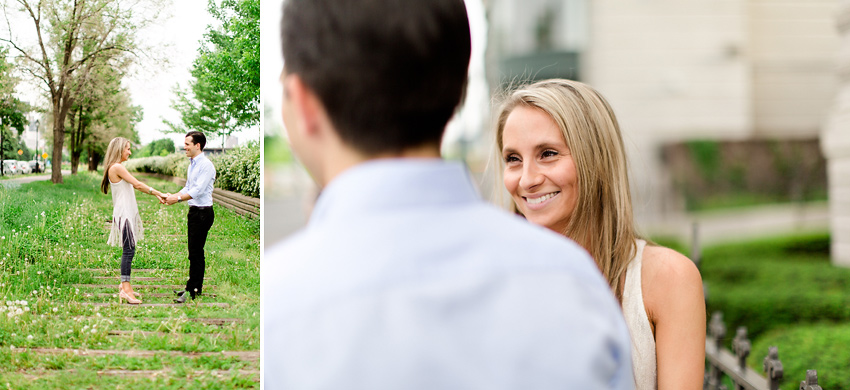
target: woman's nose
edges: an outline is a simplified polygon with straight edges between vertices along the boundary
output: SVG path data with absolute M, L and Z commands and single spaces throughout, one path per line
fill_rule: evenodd
M 525 164 L 523 168 L 522 176 L 519 183 L 522 188 L 526 190 L 532 189 L 544 182 L 544 176 L 537 165 L 533 162 Z

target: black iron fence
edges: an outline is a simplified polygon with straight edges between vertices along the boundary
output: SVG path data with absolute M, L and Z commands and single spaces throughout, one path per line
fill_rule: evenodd
M 763 372 L 766 377 L 747 366 L 746 361 L 751 352 L 751 343 L 747 335 L 746 327 L 739 327 L 735 337 L 732 341 L 733 351 L 726 350 L 723 346 L 727 331 L 720 312 L 716 312 L 711 316 L 706 339 L 706 358 L 708 367 L 705 376 L 703 390 L 728 390 L 727 386 L 723 384 L 724 377 L 728 377 L 735 390 L 778 390 L 780 382 L 784 375 L 784 369 L 779 357 L 778 347 L 770 346 L 763 361 Z M 816 370 L 808 370 L 804 381 L 800 382 L 799 390 L 823 390 L 818 384 Z

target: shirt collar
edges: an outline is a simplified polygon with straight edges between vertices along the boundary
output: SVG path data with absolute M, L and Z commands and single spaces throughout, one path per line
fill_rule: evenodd
M 196 160 L 200 161 L 201 160 L 205 158 L 206 158 L 204 153 L 203 151 L 193 158 L 190 158 L 190 163 L 192 164 L 196 162 Z
M 365 214 L 390 213 L 399 210 L 422 209 L 481 201 L 477 190 L 473 185 L 466 168 L 462 163 L 445 161 L 437 158 L 424 159 L 400 158 L 371 160 L 348 169 L 336 177 L 324 188 L 317 201 L 308 225 L 339 217 L 356 217 Z

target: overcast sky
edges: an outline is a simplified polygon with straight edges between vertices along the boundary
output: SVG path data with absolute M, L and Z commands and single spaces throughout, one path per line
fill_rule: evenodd
M 133 71 L 124 79 L 124 84 L 130 91 L 133 104 L 143 107 L 144 117 L 137 127 L 142 145 L 166 137 L 174 140 L 178 147 L 182 147 L 184 136 L 180 134 L 166 134 L 161 131 L 168 128 L 163 122 L 163 118 L 176 123 L 180 122 L 179 113 L 170 107 L 174 95 L 172 91 L 174 87 L 178 83 L 185 88 L 190 80 L 190 69 L 207 26 L 218 22 L 207 13 L 207 0 L 174 0 L 166 11 L 161 21 L 141 31 L 138 38 L 143 44 L 156 47 L 164 57 L 168 59 L 169 64 L 156 64 L 141 58 Z M 39 93 L 33 86 L 20 85 L 18 94 L 20 98 L 32 102 Z M 235 134 L 241 144 L 248 140 L 259 140 L 259 132 L 257 128 Z M 31 21 L 27 24 L 21 24 L 21 20 L 12 20 L 14 32 L 32 30 Z M 210 139 L 209 147 L 221 146 L 221 139 Z M 2 23 L 2 36 L 7 36 L 5 23 Z M 46 104 L 46 98 L 40 98 L 41 104 Z

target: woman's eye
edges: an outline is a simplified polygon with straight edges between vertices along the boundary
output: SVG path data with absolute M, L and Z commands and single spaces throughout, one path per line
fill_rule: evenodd
M 505 157 L 505 163 L 512 163 L 521 161 L 519 159 L 519 158 L 514 155 L 510 155 Z
M 558 155 L 558 152 L 557 152 L 553 150 L 547 150 L 542 153 L 542 157 L 544 158 L 551 157 Z

